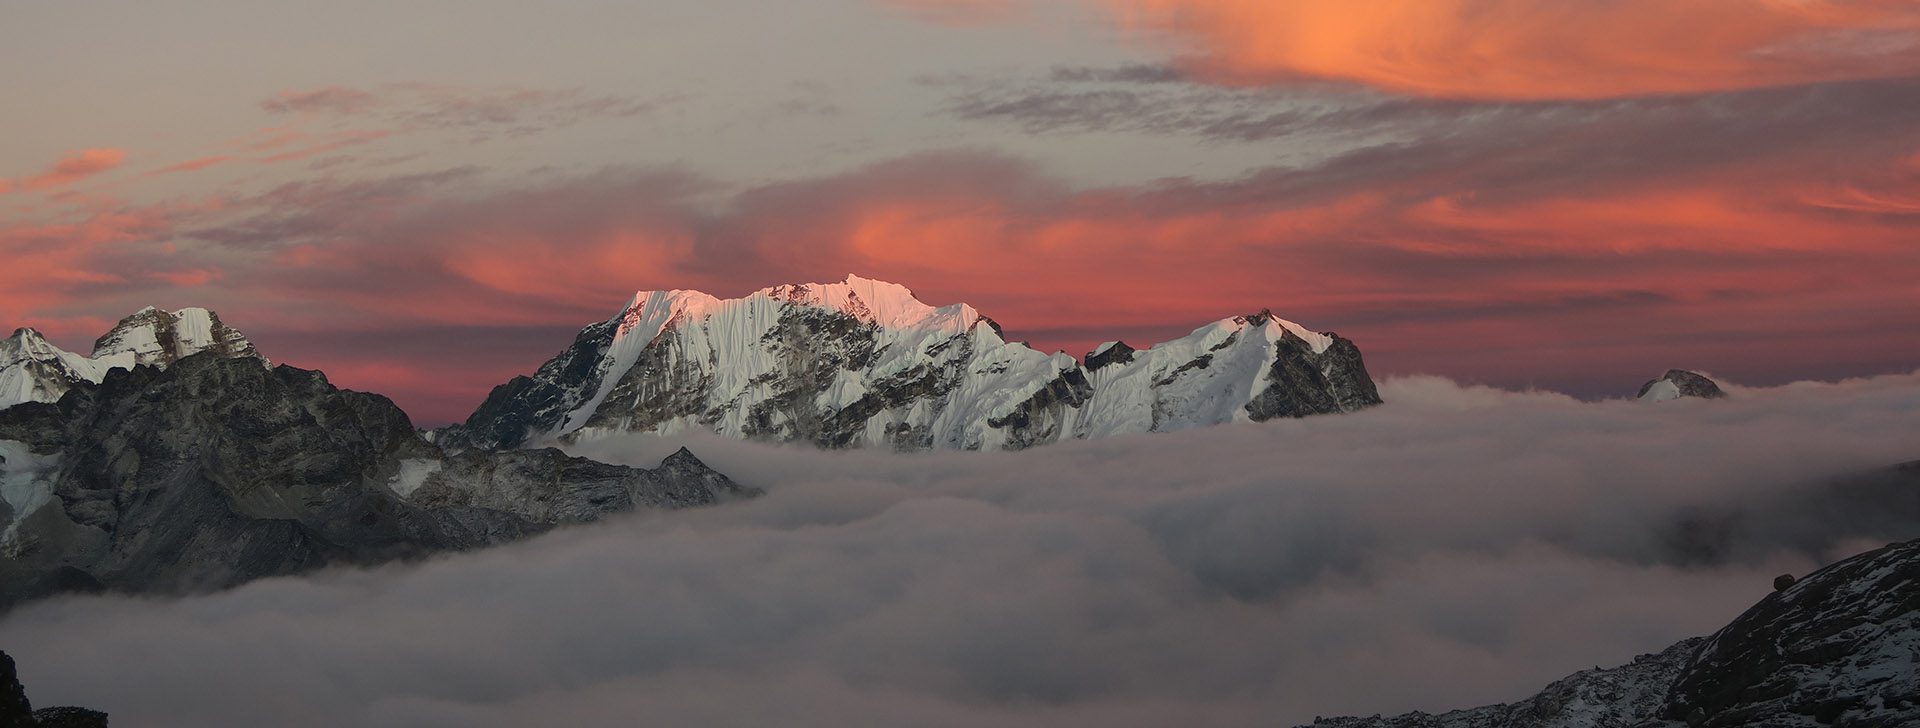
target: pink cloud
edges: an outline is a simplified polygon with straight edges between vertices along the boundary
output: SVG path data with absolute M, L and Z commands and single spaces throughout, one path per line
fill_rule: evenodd
M 121 165 L 126 155 L 124 150 L 109 148 L 91 148 L 76 152 L 62 159 L 41 173 L 10 183 L 0 179 L 0 194 L 15 187 L 25 190 L 45 190 L 70 185 L 111 170 Z

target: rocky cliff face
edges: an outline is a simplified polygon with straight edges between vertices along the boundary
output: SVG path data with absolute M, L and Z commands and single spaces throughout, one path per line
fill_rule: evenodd
M 336 389 L 322 374 L 208 351 L 173 361 L 169 368 L 110 369 L 99 384 L 79 383 L 56 403 L 27 403 L 0 412 L 0 604 L 72 590 L 178 593 L 225 588 L 253 579 L 344 563 L 364 564 L 492 544 L 634 508 L 679 508 L 706 505 L 751 493 L 681 452 L 653 471 L 594 463 L 550 450 L 448 457 L 418 434 L 404 414 L 385 397 Z
M 0 409 L 24 402 L 53 402 L 78 382 L 101 382 L 109 370 L 145 366 L 166 368 L 182 358 L 206 351 L 216 356 L 255 360 L 264 365 L 267 361 L 243 334 L 224 325 L 215 313 L 202 308 L 188 308 L 169 313 L 150 306 L 121 320 L 114 328 L 96 341 L 91 357 L 60 350 L 31 328 L 17 329 L 11 337 L 0 342 Z
M 1176 430 L 1224 423 L 1353 411 L 1381 402 L 1355 345 L 1341 337 L 1311 331 L 1266 312 L 1217 321 L 1177 340 L 1138 350 L 1117 342 L 1101 347 L 1082 363 L 1064 354 L 1048 355 L 1006 340 L 998 326 L 966 304 L 929 307 L 899 285 L 851 277 L 842 283 L 785 285 L 726 301 L 694 291 L 643 291 L 611 319 L 586 327 L 571 347 L 533 374 L 501 385 L 465 423 L 439 432 L 436 439 L 452 447 L 491 450 L 615 432 L 675 433 L 700 427 L 743 439 L 897 449 L 1018 449 L 1061 440 Z
M 1313 725 L 1325 728 L 1590 728 L 1604 726 L 1682 728 L 1712 728 L 1742 726 L 1853 726 L 1872 728 L 1920 725 L 1920 587 L 1920 541 L 1909 541 L 1865 553 L 1828 566 L 1770 595 L 1713 636 L 1683 641 L 1658 654 L 1643 656 L 1627 666 L 1582 672 L 1556 683 L 1530 700 L 1434 715 L 1419 713 L 1388 717 L 1318 719 Z

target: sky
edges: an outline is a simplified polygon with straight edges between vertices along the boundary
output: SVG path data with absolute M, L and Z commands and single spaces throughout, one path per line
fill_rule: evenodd
M 1920 354 L 1920 7 L 1907 0 L 1340 0 L 655 0 L 651 2 L 32 2 L 0 0 L 0 325 L 32 327 L 82 352 L 119 317 L 147 305 L 212 307 L 277 361 L 324 370 L 336 384 L 389 394 L 423 425 L 463 419 L 493 385 L 532 370 L 639 290 L 690 288 L 730 297 L 780 283 L 840 280 L 850 273 L 901 283 L 935 305 L 966 301 L 1038 348 L 1081 354 L 1105 339 L 1143 345 L 1260 308 L 1356 340 L 1375 374 L 1431 374 L 1511 388 L 1542 387 L 1587 398 L 1626 395 L 1667 367 L 1692 367 L 1753 385 L 1911 371 Z
M 1359 413 L 1074 442 L 1014 453 L 824 451 L 696 436 L 684 441 L 629 434 L 570 446 L 576 454 L 649 467 L 684 442 L 714 467 L 767 494 L 746 501 L 668 514 L 630 514 L 508 545 L 408 564 L 263 580 L 221 593 L 178 599 L 78 595 L 25 605 L 0 621 L 0 638 L 36 705 L 82 705 L 109 712 L 115 725 L 159 726 L 839 726 L 1291 726 L 1322 716 L 1441 710 L 1523 699 L 1574 671 L 1614 665 L 1718 629 L 1772 591 L 1773 581 L 1915 534 L 1914 471 L 1895 481 L 1846 477 L 1915 458 L 1913 424 L 1920 415 L 1920 373 L 1760 389 L 1730 386 L 1728 399 L 1643 403 L 1491 389 L 1428 376 L 1384 379 L 1385 405 Z

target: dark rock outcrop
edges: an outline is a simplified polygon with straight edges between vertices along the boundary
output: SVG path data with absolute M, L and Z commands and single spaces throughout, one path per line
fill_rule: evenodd
M 1920 726 L 1920 624 L 1920 541 L 1911 541 L 1866 553 L 1826 567 L 1767 597 L 1706 641 L 1689 667 L 1673 685 L 1661 716 L 1703 728 L 1779 724 L 1874 726 Z
M 0 728 L 107 728 L 109 716 L 104 712 L 83 708 L 64 706 L 33 710 L 24 688 L 18 678 L 13 658 L 0 650 Z
M 34 728 L 108 728 L 108 714 L 101 711 L 69 706 L 60 706 L 41 709 L 34 712 Z
M 582 396 L 596 391 L 605 372 L 599 366 L 618 329 L 614 322 L 602 322 L 585 327 L 566 350 L 540 367 L 532 377 L 518 376 L 492 390 L 479 408 L 464 423 L 437 431 L 435 440 L 453 449 L 500 450 L 518 448 L 525 444 L 530 433 L 554 431 Z
M 0 650 L 0 728 L 13 728 L 17 726 L 29 726 L 33 724 L 32 708 L 23 686 L 18 679 L 15 664 L 11 656 Z
M 1253 421 L 1262 421 L 1282 417 L 1298 418 L 1318 414 L 1353 412 L 1383 403 L 1375 385 L 1366 369 L 1359 350 L 1349 339 L 1330 334 L 1333 343 L 1323 352 L 1315 353 L 1309 343 L 1288 332 L 1275 345 L 1275 359 L 1269 370 L 1266 387 L 1244 406 Z
M 751 493 L 682 453 L 653 471 L 596 463 L 552 451 L 485 453 L 449 457 L 419 435 L 403 412 L 382 396 L 336 389 L 318 372 L 205 353 L 183 358 L 167 369 L 114 370 L 98 385 L 82 383 L 53 404 L 31 403 L 0 411 L 0 437 L 39 469 L 20 482 L 30 486 L 23 511 L 0 510 L 0 607 L 59 592 L 102 590 L 170 594 L 222 589 L 262 577 L 303 572 L 335 564 L 367 564 L 490 545 L 633 508 L 678 508 L 706 505 Z
M 1137 350 L 1123 342 L 1117 341 L 1105 348 L 1089 353 L 1084 359 L 1083 365 L 1087 371 L 1095 371 L 1111 365 L 1131 363 Z

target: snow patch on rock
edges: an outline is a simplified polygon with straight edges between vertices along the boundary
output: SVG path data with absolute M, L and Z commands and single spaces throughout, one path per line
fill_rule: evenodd
M 441 470 L 444 466 L 444 461 L 440 459 L 416 459 L 401 460 L 398 465 L 398 471 L 387 483 L 387 487 L 396 495 L 404 499 L 409 498 L 426 480 L 429 476 Z
M 17 538 L 19 524 L 53 499 L 52 479 L 60 461 L 57 456 L 34 454 L 25 443 L 9 440 L 0 440 L 0 501 L 4 501 L 8 511 L 4 532 L 0 532 L 0 548 L 9 545 Z

